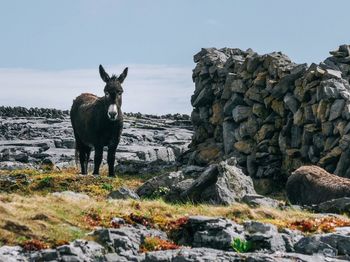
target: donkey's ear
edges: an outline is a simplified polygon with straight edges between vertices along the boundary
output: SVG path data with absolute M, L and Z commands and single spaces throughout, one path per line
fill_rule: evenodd
M 101 77 L 104 82 L 108 82 L 110 79 L 109 75 L 107 74 L 101 64 L 99 67 L 99 72 Z
M 120 83 L 124 83 L 123 82 L 125 79 L 128 73 L 128 67 L 126 67 L 122 73 L 118 78 L 118 80 Z

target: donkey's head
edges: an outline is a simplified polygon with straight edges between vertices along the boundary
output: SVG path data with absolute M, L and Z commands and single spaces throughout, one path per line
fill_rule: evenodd
M 117 120 L 119 115 L 121 114 L 121 110 L 122 98 L 123 89 L 121 85 L 126 77 L 128 72 L 128 68 L 125 68 L 121 75 L 117 76 L 113 74 L 111 78 L 105 71 L 101 64 L 99 68 L 100 75 L 102 79 L 106 84 L 104 88 L 105 98 L 107 111 L 107 115 L 110 120 L 113 121 Z

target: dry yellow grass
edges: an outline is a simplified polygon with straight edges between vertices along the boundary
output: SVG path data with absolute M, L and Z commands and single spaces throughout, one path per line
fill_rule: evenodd
M 62 172 L 43 172 L 23 170 L 14 172 L 11 174 L 26 174 L 31 177 L 32 181 L 29 185 L 23 186 L 11 193 L 4 192 L 0 194 L 0 243 L 19 244 L 31 239 L 40 240 L 52 246 L 58 245 L 79 238 L 85 238 L 86 234 L 94 229 L 96 225 L 109 226 L 112 217 L 125 217 L 131 214 L 142 216 L 150 220 L 157 227 L 164 228 L 167 223 L 185 216 L 200 215 L 225 217 L 240 223 L 246 220 L 254 220 L 271 223 L 283 228 L 296 220 L 315 218 L 319 215 L 292 209 L 281 210 L 263 207 L 257 208 L 251 208 L 244 204 L 236 204 L 229 206 L 195 205 L 190 203 L 180 204 L 168 204 L 161 199 L 149 200 L 105 200 L 108 192 L 123 185 L 132 188 L 136 188 L 151 176 L 138 177 L 124 176 L 113 179 L 103 176 L 99 177 L 87 176 L 83 177 L 75 174 L 75 170 L 66 170 Z M 50 192 L 69 190 L 90 194 L 90 199 L 79 199 L 53 196 Z
M 46 194 L 52 192 L 58 192 L 70 190 L 76 192 L 82 192 L 92 196 L 104 198 L 110 191 L 117 189 L 122 186 L 125 186 L 134 189 L 142 185 L 145 181 L 153 176 L 149 174 L 139 176 L 127 175 L 118 176 L 115 178 L 111 178 L 107 176 L 107 169 L 103 168 L 100 176 L 87 175 L 87 176 L 78 175 L 77 169 L 72 168 L 68 169 L 65 169 L 61 171 L 41 170 L 18 170 L 9 172 L 7 171 L 0 171 L 0 175 L 12 175 L 10 176 L 26 175 L 31 181 L 29 185 L 21 178 L 17 179 L 17 183 L 16 186 L 10 187 L 6 186 L 5 182 L 0 181 L 0 190 L 3 192 L 25 194 Z
M 242 204 L 237 204 L 225 207 L 221 206 L 182 204 L 168 204 L 161 200 L 143 200 L 139 201 L 131 200 L 115 200 L 109 201 L 95 198 L 85 199 L 78 199 L 63 197 L 57 197 L 50 194 L 43 196 L 39 195 L 25 196 L 14 194 L 0 194 L 0 230 L 1 242 L 11 244 L 17 244 L 29 239 L 36 239 L 41 240 L 53 246 L 59 243 L 63 243 L 78 238 L 84 237 L 86 233 L 94 229 L 94 224 L 87 222 L 87 216 L 91 215 L 99 217 L 102 225 L 109 226 L 110 219 L 115 216 L 122 217 L 130 215 L 131 213 L 152 219 L 160 228 L 168 222 L 185 216 L 196 215 L 217 216 L 230 218 L 238 222 L 242 222 L 249 219 L 267 222 L 283 227 L 292 221 L 316 217 L 316 215 L 291 209 L 285 211 L 267 208 L 256 208 L 254 209 Z

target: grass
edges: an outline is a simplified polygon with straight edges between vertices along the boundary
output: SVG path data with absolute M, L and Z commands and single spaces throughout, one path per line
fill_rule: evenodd
M 94 176 L 90 175 L 86 176 L 78 175 L 78 171 L 72 168 L 61 171 L 39 170 L 30 170 L 0 171 L 0 178 L 5 175 L 10 177 L 17 182 L 15 184 L 0 180 L 0 192 L 24 194 L 27 195 L 36 194 L 40 194 L 44 195 L 48 193 L 66 191 L 82 192 L 91 196 L 104 198 L 108 193 L 119 188 L 119 187 L 124 186 L 134 189 L 137 188 L 154 175 L 148 174 L 135 176 L 129 175 L 119 175 L 115 178 L 111 178 L 107 176 L 107 170 L 102 168 L 101 176 Z
M 242 253 L 249 252 L 251 250 L 252 246 L 251 242 L 244 240 L 243 240 L 239 238 L 234 238 L 231 244 L 231 246 L 234 251 L 238 253 Z
M 103 171 L 102 177 L 84 176 L 75 175 L 76 170 L 66 170 L 57 172 L 45 171 L 22 170 L 9 173 L 13 176 L 24 174 L 32 181 L 5 192 L 0 193 L 0 243 L 14 245 L 19 244 L 33 248 L 42 245 L 53 247 L 78 238 L 86 238 L 86 234 L 99 226 L 110 227 L 118 226 L 111 224 L 112 217 L 123 217 L 129 222 L 137 221 L 143 224 L 162 229 L 167 230 L 172 226 L 187 220 L 183 217 L 194 215 L 200 215 L 226 217 L 240 223 L 250 219 L 274 224 L 280 228 L 296 226 L 295 221 L 312 221 L 319 219 L 320 215 L 315 214 L 290 208 L 283 210 L 263 207 L 251 208 L 244 204 L 235 204 L 228 206 L 217 206 L 202 204 L 183 203 L 175 204 L 166 203 L 161 198 L 138 200 L 106 200 L 106 196 L 109 192 L 121 186 L 125 186 L 135 189 L 152 175 L 138 176 L 121 176 L 117 178 L 108 178 Z M 75 198 L 60 196 L 55 196 L 49 193 L 67 190 L 88 193 L 90 199 Z M 8 173 L 1 172 L 0 177 Z M 346 217 L 341 218 L 348 221 Z

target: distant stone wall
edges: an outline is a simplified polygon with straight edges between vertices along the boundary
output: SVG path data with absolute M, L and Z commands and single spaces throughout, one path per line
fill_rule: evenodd
M 28 108 L 30 109 L 23 107 L 12 107 L 0 106 L 0 117 L 36 117 L 57 118 L 63 118 L 69 114 L 69 111 L 67 110 L 50 109 L 46 108 Z
M 191 117 L 195 132 L 191 146 L 192 154 L 188 162 L 203 165 L 230 156 L 235 156 L 239 165 L 253 178 L 281 179 L 286 177 L 291 171 L 304 164 L 316 164 L 337 175 L 350 177 L 350 84 L 350 49 L 348 45 L 341 45 L 337 51 L 329 52 L 333 55 L 318 65 L 295 64 L 285 55 L 279 52 L 259 55 L 250 49 L 246 51 L 226 48 L 220 49 L 211 48 L 203 49 L 193 57 L 197 64 L 193 72 L 193 80 L 195 84 L 195 90 L 191 100 L 193 111 Z

